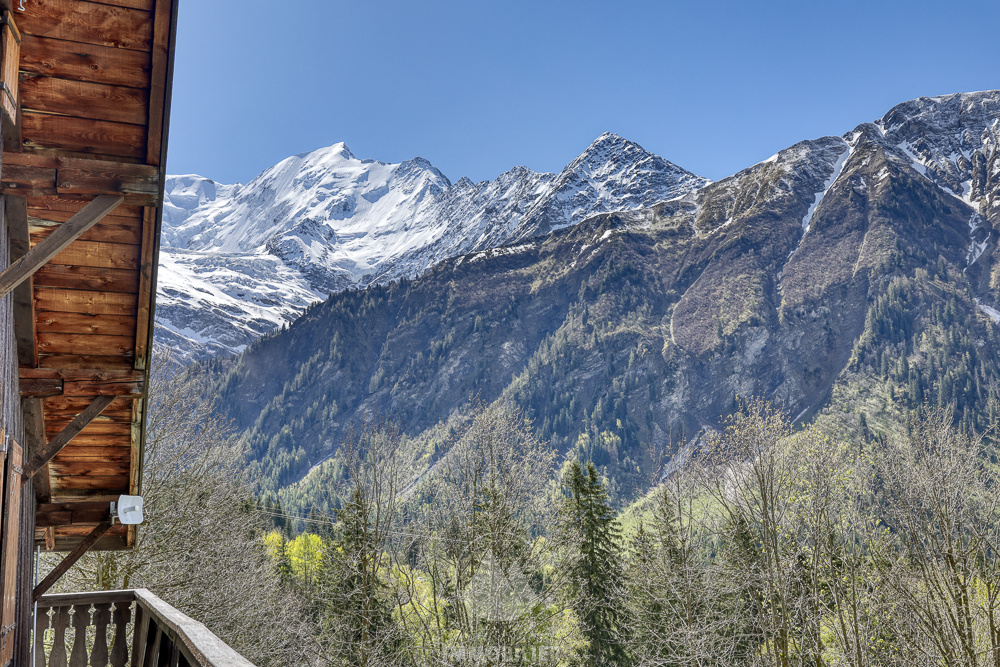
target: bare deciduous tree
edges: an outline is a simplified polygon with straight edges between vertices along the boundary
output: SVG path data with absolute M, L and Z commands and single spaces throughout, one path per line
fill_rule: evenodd
M 894 618 L 894 626 L 907 659 L 912 663 L 970 667 L 1000 664 L 1000 569 L 996 559 L 1000 538 L 1000 478 L 991 452 L 985 450 L 985 438 L 957 431 L 948 412 L 941 409 L 908 423 L 905 433 L 894 439 L 877 453 L 876 464 L 878 489 L 885 519 L 905 557 L 891 561 L 886 580 L 903 613 Z
M 257 513 L 244 463 L 243 446 L 227 423 L 215 416 L 201 376 L 178 370 L 161 357 L 152 374 L 143 481 L 145 523 L 139 528 L 135 548 L 129 551 L 88 553 L 58 584 L 64 590 L 147 588 L 188 615 L 202 622 L 233 647 L 260 665 L 313 664 L 316 648 L 312 631 L 303 618 L 301 600 L 285 591 L 262 540 L 265 523 Z
M 544 597 L 542 584 L 556 575 L 549 558 L 550 544 L 543 537 L 555 516 L 545 505 L 545 493 L 553 471 L 554 453 L 534 435 L 523 414 L 506 403 L 479 406 L 466 430 L 457 437 L 429 483 L 418 490 L 422 506 L 407 528 L 411 540 L 395 549 L 399 571 L 405 579 L 405 595 L 400 596 L 400 615 L 420 645 L 422 660 L 432 664 L 448 662 L 450 649 L 485 651 L 489 654 L 510 655 L 543 641 L 560 641 L 556 618 L 561 612 Z

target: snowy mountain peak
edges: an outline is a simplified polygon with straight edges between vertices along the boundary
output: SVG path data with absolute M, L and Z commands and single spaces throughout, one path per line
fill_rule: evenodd
M 589 147 L 567 166 L 562 173 L 573 172 L 583 175 L 601 178 L 621 168 L 659 173 L 665 178 L 661 179 L 661 187 L 669 187 L 668 182 L 671 179 L 687 184 L 691 179 L 703 180 L 657 155 L 647 151 L 637 143 L 610 132 L 604 132 Z
M 197 175 L 167 178 L 163 243 L 164 260 L 158 310 L 159 338 L 193 354 L 236 351 L 264 332 L 294 318 L 309 302 L 346 288 L 419 275 L 447 258 L 505 245 L 577 223 L 591 214 L 644 207 L 691 191 L 707 182 L 618 136 L 606 132 L 558 175 L 537 173 L 524 166 L 514 167 L 491 181 L 476 183 L 465 177 L 454 183 L 421 156 L 396 164 L 356 158 L 343 142 L 284 159 L 245 185 L 220 185 Z M 239 305 L 250 293 L 255 296 L 245 309 Z
M 982 213 L 988 214 L 999 202 L 987 195 L 991 188 L 986 185 L 1000 175 L 1000 90 L 917 98 L 897 105 L 876 123 L 884 135 L 885 142 L 902 153 L 920 173 L 969 203 L 977 205 Z
M 623 137 L 615 133 L 606 131 L 594 140 L 588 150 L 590 150 L 600 146 L 609 146 L 630 144 L 633 143 Z
M 602 162 L 611 159 L 656 157 L 649 153 L 638 144 L 613 133 L 605 132 L 596 139 L 590 145 L 574 162 Z

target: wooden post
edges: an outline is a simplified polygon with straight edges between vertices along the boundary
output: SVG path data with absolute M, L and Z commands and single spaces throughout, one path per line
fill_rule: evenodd
M 150 617 L 149 613 L 143 610 L 142 605 L 137 602 L 135 609 L 135 616 L 132 645 L 132 652 L 131 667 L 144 667 L 144 661 L 149 632 L 150 621 Z
M 24 468 L 24 475 L 27 480 L 36 474 L 78 434 L 114 400 L 113 396 L 103 395 L 95 398 L 93 402 L 57 435 L 52 438 L 46 446 L 36 453 Z
M 32 278 L 21 283 L 13 292 L 14 332 L 18 353 L 18 358 L 20 366 L 37 367 L 37 350 L 35 342 L 36 330 Z M 15 261 L 28 253 L 31 247 L 26 198 L 18 196 L 4 196 L 4 209 L 11 249 L 10 260 Z
M 0 298 L 5 296 L 44 265 L 95 224 L 106 216 L 125 200 L 121 195 L 100 195 L 35 246 L 22 257 L 13 263 L 0 274 Z
M 112 523 L 110 519 L 95 527 L 87 537 L 70 553 L 34 588 L 32 600 L 36 601 L 85 553 L 111 528 Z
M 45 436 L 43 407 L 41 398 L 26 397 L 21 399 L 22 411 L 24 418 L 24 430 L 26 441 L 26 452 L 29 459 L 43 449 L 46 442 Z M 33 480 L 34 491 L 39 502 L 46 503 L 50 500 L 51 495 L 50 482 L 48 474 L 37 475 Z

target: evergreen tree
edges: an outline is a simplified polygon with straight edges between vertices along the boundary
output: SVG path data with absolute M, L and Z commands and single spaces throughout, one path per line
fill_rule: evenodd
M 649 531 L 641 522 L 631 541 L 631 556 L 627 562 L 626 575 L 631 650 L 638 662 L 669 665 L 678 662 L 686 653 L 677 633 L 684 621 L 685 604 L 681 570 L 682 554 L 676 531 L 676 515 L 673 511 L 664 489 L 658 501 Z
M 338 513 L 340 533 L 326 545 L 320 577 L 322 581 L 317 605 L 322 636 L 321 642 L 329 653 L 328 658 L 332 664 L 355 665 L 382 665 L 399 663 L 402 632 L 392 615 L 392 604 L 388 586 L 384 580 L 385 556 L 373 529 L 362 489 L 355 488 L 351 499 Z
M 623 639 L 624 613 L 621 597 L 623 574 L 620 552 L 621 529 L 615 513 L 609 504 L 607 492 L 592 462 L 587 462 L 585 475 L 581 465 L 574 461 L 565 474 L 563 485 L 568 495 L 563 504 L 561 515 L 561 534 L 570 554 L 566 568 L 572 605 L 580 621 L 582 632 L 589 643 L 582 656 L 583 664 L 593 667 L 628 664 L 629 660 Z

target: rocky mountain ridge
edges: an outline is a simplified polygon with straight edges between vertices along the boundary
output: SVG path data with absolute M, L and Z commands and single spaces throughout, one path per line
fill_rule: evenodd
M 276 487 L 311 483 L 334 470 L 317 464 L 333 455 L 344 430 L 374 414 L 390 417 L 411 437 L 426 439 L 428 467 L 447 446 L 437 430 L 467 413 L 474 396 L 489 401 L 503 396 L 526 410 L 541 433 L 562 453 L 595 459 L 624 498 L 649 482 L 654 450 L 668 451 L 704 428 L 717 428 L 742 396 L 763 395 L 802 420 L 835 413 L 840 428 L 858 428 L 857 437 L 870 437 L 888 417 L 929 401 L 955 410 L 956 418 L 973 428 L 985 424 L 1000 397 L 1000 264 L 994 249 L 1000 217 L 1000 90 L 914 100 L 840 136 L 804 141 L 729 177 L 643 208 L 591 215 L 580 223 L 511 245 L 466 254 L 437 264 L 419 278 L 342 293 L 308 309 L 288 330 L 255 343 L 220 372 L 219 393 L 224 410 L 247 433 L 253 454 Z
M 418 276 L 443 259 L 514 243 L 577 223 L 595 213 L 643 207 L 690 192 L 708 182 L 618 136 L 606 132 L 558 174 L 537 173 L 519 166 L 493 180 L 476 183 L 464 178 L 454 184 L 422 157 L 396 164 L 357 159 L 343 143 L 284 160 L 244 185 L 220 185 L 199 176 L 171 176 L 167 181 L 157 323 L 159 340 L 184 354 L 195 356 L 238 352 L 257 337 L 295 319 L 307 305 L 337 291 Z

